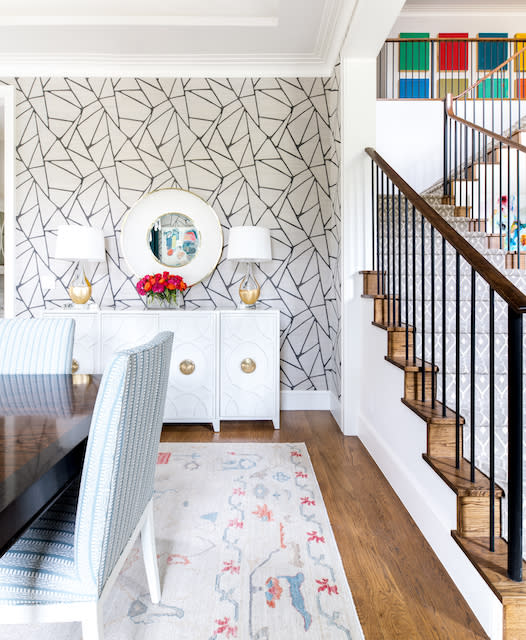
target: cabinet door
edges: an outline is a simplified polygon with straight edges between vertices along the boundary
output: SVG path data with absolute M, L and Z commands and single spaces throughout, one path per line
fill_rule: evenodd
M 222 418 L 275 418 L 278 411 L 278 397 L 279 341 L 277 317 L 275 313 L 252 311 L 221 312 L 220 331 L 220 360 L 221 364 L 220 393 L 220 414 Z
M 181 422 L 186 420 L 195 422 L 200 421 L 209 422 L 214 420 L 216 412 L 215 374 L 216 368 L 216 314 L 212 312 L 203 312 L 181 311 L 160 315 L 160 330 L 170 330 L 174 332 L 174 339 L 165 414 L 165 421 Z
M 92 313 L 84 312 L 77 313 L 59 312 L 44 312 L 44 317 L 74 318 L 75 326 L 73 352 L 73 358 L 79 364 L 78 373 L 87 374 L 100 373 L 99 352 L 100 324 L 99 319 L 100 315 L 96 312 Z
M 158 333 L 158 312 L 144 312 L 132 313 L 126 312 L 122 313 L 116 312 L 102 313 L 101 344 L 102 371 L 111 358 L 112 354 L 116 351 L 137 346 L 148 341 Z

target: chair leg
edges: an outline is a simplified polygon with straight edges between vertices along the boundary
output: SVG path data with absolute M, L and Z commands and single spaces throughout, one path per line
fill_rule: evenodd
M 103 624 L 102 605 L 101 607 L 100 599 L 93 607 L 85 618 L 82 619 L 82 636 L 83 640 L 103 640 Z
M 146 508 L 147 512 L 145 523 L 141 532 L 141 539 L 143 555 L 148 583 L 152 603 L 157 604 L 161 598 L 161 593 L 159 575 L 156 551 L 153 512 L 153 501 L 151 501 Z

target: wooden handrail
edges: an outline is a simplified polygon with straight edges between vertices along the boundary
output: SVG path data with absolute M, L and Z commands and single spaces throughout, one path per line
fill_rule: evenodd
M 490 130 L 468 121 L 455 114 L 453 110 L 453 98 L 452 94 L 447 94 L 445 101 L 445 107 L 447 115 L 454 120 L 460 123 L 470 127 L 482 133 L 487 136 L 495 139 L 509 147 L 516 149 L 522 152 L 526 153 L 526 147 L 515 141 L 510 138 L 507 138 Z
M 482 38 L 476 37 L 476 38 L 449 37 L 445 38 L 389 38 L 384 41 L 394 43 L 399 42 L 403 43 L 416 42 L 446 42 L 450 41 L 469 42 L 491 42 L 496 41 L 501 42 L 505 42 L 526 43 L 526 38 L 497 38 L 499 37 L 491 38 Z
M 491 77 L 497 72 L 506 66 L 518 56 L 526 52 L 526 46 L 525 46 L 510 57 L 500 65 L 493 69 L 489 71 L 486 75 L 479 79 L 469 87 L 459 94 L 453 97 L 453 100 L 456 100 L 462 97 L 474 89 L 480 84 Z
M 464 238 L 417 193 L 399 175 L 373 148 L 367 147 L 365 151 L 412 204 L 446 240 L 475 270 L 492 288 L 496 293 L 518 313 L 526 313 L 526 296 Z

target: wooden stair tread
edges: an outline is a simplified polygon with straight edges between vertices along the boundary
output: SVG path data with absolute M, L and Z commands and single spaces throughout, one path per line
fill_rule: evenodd
M 408 372 L 420 372 L 423 368 L 422 364 L 422 360 L 418 358 L 414 362 L 412 357 L 408 359 L 404 357 L 396 356 L 389 356 L 385 356 L 385 360 L 396 366 L 401 369 Z M 425 370 L 430 373 L 433 369 L 431 363 L 425 361 Z M 437 365 L 435 365 L 434 369 L 436 373 L 439 370 Z
M 468 557 L 471 562 L 495 594 L 503 604 L 515 604 L 526 605 L 526 581 L 516 582 L 507 577 L 507 542 L 501 538 L 495 538 L 495 552 L 489 551 L 489 538 L 465 538 L 459 535 L 457 531 L 453 531 L 452 535 L 454 539 Z M 523 575 L 526 576 L 526 564 L 523 560 Z
M 402 332 L 406 332 L 406 327 L 404 323 L 400 326 L 396 325 L 389 324 L 391 325 L 376 322 L 372 321 L 372 325 L 385 330 L 389 331 Z M 411 326 L 408 327 L 408 332 L 412 333 L 415 329 Z
M 409 400 L 402 398 L 402 403 L 404 404 L 413 411 L 426 422 L 441 423 L 456 423 L 456 415 L 454 411 L 447 407 L 446 408 L 446 415 L 443 417 L 442 403 L 437 400 L 435 402 L 435 407 L 432 408 L 430 399 L 425 401 L 417 400 Z M 460 423 L 464 425 L 464 420 L 462 416 L 460 416 Z
M 456 470 L 454 458 L 433 458 L 423 453 L 423 458 L 458 496 L 477 496 L 482 497 L 490 495 L 490 482 L 488 477 L 475 467 L 475 480 L 472 484 L 470 480 L 471 467 L 469 462 L 464 457 L 460 461 L 460 468 Z M 504 492 L 497 484 L 495 487 L 495 497 L 502 497 Z

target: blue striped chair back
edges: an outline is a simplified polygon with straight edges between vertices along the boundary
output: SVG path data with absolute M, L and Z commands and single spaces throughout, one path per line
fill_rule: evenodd
M 39 318 L 37 319 L 0 319 L 0 374 L 62 374 L 71 373 L 75 322 L 70 318 Z
M 75 529 L 75 563 L 84 587 L 99 595 L 152 496 L 155 466 L 162 424 L 173 338 L 173 332 L 163 332 L 143 346 L 116 353 L 106 368 L 98 394 L 91 425 L 81 482 Z

